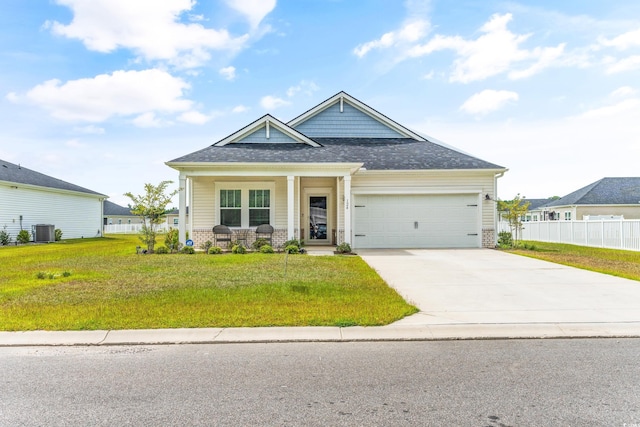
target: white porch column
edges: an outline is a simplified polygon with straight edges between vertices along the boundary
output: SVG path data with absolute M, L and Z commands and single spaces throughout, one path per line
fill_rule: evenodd
M 179 204 L 178 223 L 179 239 L 180 243 L 185 244 L 186 240 L 186 226 L 187 228 L 186 219 L 187 194 L 186 181 L 187 181 L 186 176 L 181 173 L 179 177 Z
M 295 204 L 294 190 L 295 176 L 287 176 L 287 235 L 288 240 L 295 239 Z
M 347 174 L 344 178 L 344 236 L 344 242 L 351 245 L 351 183 L 351 176 Z

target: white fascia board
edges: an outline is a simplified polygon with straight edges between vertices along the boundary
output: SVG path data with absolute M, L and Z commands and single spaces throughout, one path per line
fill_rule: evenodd
M 287 123 L 290 127 L 294 127 L 300 123 L 317 114 L 336 103 L 340 102 L 341 99 L 349 103 L 350 105 L 364 113 L 373 117 L 399 133 L 409 138 L 415 139 L 419 141 L 426 141 L 426 139 L 419 134 L 399 124 L 388 117 L 349 95 L 346 92 L 342 91 L 298 117 Z
M 382 175 L 405 174 L 427 173 L 448 174 L 452 173 L 459 174 L 472 174 L 485 175 L 489 174 L 493 175 L 497 173 L 503 173 L 509 169 L 420 169 L 398 170 L 375 170 L 362 168 L 358 171 L 358 175 Z
M 269 123 L 269 125 L 274 127 L 293 139 L 299 142 L 315 147 L 320 147 L 321 145 L 312 140 L 303 134 L 283 123 L 271 115 L 267 114 L 260 119 L 219 141 L 212 145 L 223 146 L 241 139 L 246 136 L 265 126 Z
M 44 191 L 54 193 L 64 194 L 77 195 L 104 200 L 109 197 L 107 195 L 90 193 L 79 191 L 70 190 L 57 188 L 52 187 L 40 186 L 29 184 L 20 183 L 9 181 L 0 181 L 0 185 L 5 185 L 8 187 L 13 187 L 16 189 L 22 188 L 31 190 Z
M 403 195 L 403 194 L 412 195 L 431 195 L 454 194 L 482 194 L 483 190 L 479 188 L 468 188 L 442 189 L 426 187 L 383 187 L 377 186 L 375 187 L 352 187 L 352 193 L 364 195 L 371 194 L 373 195 L 378 194 Z
M 179 170 L 181 175 L 188 176 L 250 176 L 254 177 L 265 176 L 286 176 L 290 175 L 299 176 L 320 176 L 331 177 L 349 175 L 356 173 L 362 165 L 362 163 L 173 163 L 167 165 L 173 168 Z

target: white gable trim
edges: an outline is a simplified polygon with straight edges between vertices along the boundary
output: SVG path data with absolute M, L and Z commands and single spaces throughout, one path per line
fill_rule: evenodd
M 343 112 L 345 102 L 360 111 L 366 114 L 406 137 L 421 141 L 427 141 L 424 137 L 416 133 L 394 121 L 353 97 L 343 91 L 335 95 L 287 123 L 287 125 L 293 128 L 335 104 L 340 102 L 340 112 Z
M 237 142 L 259 129 L 265 127 L 268 140 L 270 133 L 270 127 L 274 127 L 283 133 L 299 143 L 303 143 L 315 147 L 320 147 L 321 145 L 312 140 L 303 134 L 283 123 L 271 115 L 268 114 L 257 120 L 245 127 L 212 145 L 223 146 L 228 144 Z

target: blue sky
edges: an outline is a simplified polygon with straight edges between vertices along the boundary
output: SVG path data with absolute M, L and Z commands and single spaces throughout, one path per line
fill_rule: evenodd
M 561 196 L 606 176 L 640 176 L 640 3 L 623 0 L 506 1 L 390 0 L 28 0 L 4 0 L 0 17 L 0 158 L 105 194 L 114 202 L 126 205 L 125 192 L 142 193 L 144 184 L 177 179 L 177 173 L 163 163 L 182 155 L 201 149 L 269 112 L 285 122 L 342 90 L 404 125 L 481 158 L 510 169 L 499 181 L 499 196 L 506 200 L 518 193 L 529 198 Z

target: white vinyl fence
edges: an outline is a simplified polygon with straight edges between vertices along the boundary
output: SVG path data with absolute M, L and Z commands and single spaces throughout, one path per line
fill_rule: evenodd
M 528 240 L 572 244 L 576 245 L 640 251 L 640 220 L 601 220 L 597 221 L 553 221 L 525 222 L 523 226 L 521 240 Z M 499 221 L 498 232 L 511 231 L 507 222 Z
M 135 224 L 117 224 L 103 225 L 103 234 L 134 234 L 140 232 L 143 224 L 139 223 Z M 163 224 L 158 226 L 157 231 L 162 234 L 168 230 L 167 225 Z

